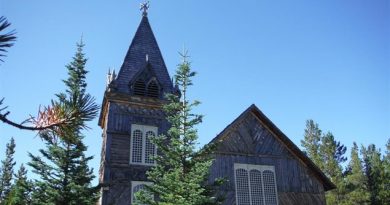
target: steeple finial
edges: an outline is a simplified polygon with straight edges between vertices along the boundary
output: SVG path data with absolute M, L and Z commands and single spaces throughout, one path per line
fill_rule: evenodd
M 112 76 L 111 69 L 110 67 L 107 74 L 106 87 L 108 87 L 111 81 Z
M 146 17 L 148 12 L 148 10 L 150 6 L 150 5 L 149 1 L 145 1 L 145 2 L 140 4 L 140 10 L 143 11 L 142 15 Z

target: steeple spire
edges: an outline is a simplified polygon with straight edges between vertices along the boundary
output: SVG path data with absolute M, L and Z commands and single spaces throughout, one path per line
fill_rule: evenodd
M 172 83 L 162 55 L 154 35 L 147 16 L 149 6 L 149 2 L 145 1 L 140 8 L 143 13 L 140 23 L 126 55 L 123 63 L 115 79 L 117 87 L 117 92 L 132 94 L 133 84 L 138 80 L 140 76 L 147 77 L 142 73 L 148 73 L 149 77 L 155 77 L 160 86 L 159 89 L 163 92 L 172 92 L 174 87 Z M 149 84 L 149 80 L 144 82 Z
M 142 15 L 146 17 L 148 13 L 148 8 L 149 10 L 150 5 L 149 1 L 145 1 L 145 2 L 140 4 L 140 10 L 143 11 Z

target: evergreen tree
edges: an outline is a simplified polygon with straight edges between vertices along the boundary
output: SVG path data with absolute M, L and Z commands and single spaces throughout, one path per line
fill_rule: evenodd
M 383 169 L 384 167 L 383 173 L 383 177 L 380 191 L 379 196 L 382 200 L 383 198 L 383 204 L 390 204 L 390 138 L 389 138 L 386 145 L 386 154 L 383 158 Z
M 301 145 L 304 149 L 304 150 L 310 159 L 321 169 L 323 168 L 323 164 L 321 158 L 319 154 L 319 150 L 322 131 L 319 128 L 318 124 L 313 121 L 312 119 L 306 121 L 306 127 L 303 140 L 301 140 Z
M 339 142 L 335 140 L 332 133 L 329 132 L 321 137 L 321 145 L 319 149 L 320 155 L 323 162 L 324 169 L 322 169 L 324 172 L 331 180 L 336 186 L 337 188 L 333 190 L 327 192 L 326 195 L 327 204 L 341 204 L 344 199 L 344 197 L 346 190 L 346 185 L 343 179 L 343 173 L 341 164 L 347 160 L 344 156 L 346 151 L 346 147 Z
M 85 65 L 87 61 L 83 52 L 84 45 L 82 41 L 77 44 L 77 51 L 71 63 L 66 66 L 69 77 L 64 82 L 67 87 L 66 92 L 57 95 L 58 99 L 54 104 L 59 104 L 77 112 L 84 110 L 87 114 L 79 117 L 75 120 L 73 126 L 53 132 L 49 131 L 40 133 L 41 137 L 46 140 L 46 149 L 38 150 L 42 156 L 35 156 L 30 153 L 31 161 L 29 164 L 40 178 L 34 182 L 35 187 L 32 195 L 33 199 L 33 204 L 47 204 L 66 205 L 75 204 L 79 205 L 96 203 L 98 196 L 98 188 L 90 185 L 94 177 L 93 170 L 89 168 L 87 164 L 93 158 L 85 156 L 86 147 L 83 142 L 84 136 L 80 133 L 86 126 L 86 122 L 91 120 L 97 115 L 98 107 L 91 96 L 86 93 L 86 74 Z
M 381 198 L 380 193 L 384 191 L 381 189 L 385 187 L 383 185 L 385 180 L 385 173 L 384 165 L 381 159 L 381 154 L 379 149 L 376 149 L 376 145 L 370 144 L 367 148 L 363 146 L 362 149 L 363 160 L 364 168 L 364 172 L 367 178 L 367 188 L 370 194 L 370 205 L 376 205 L 385 204 L 389 202 L 389 198 Z
M 356 143 L 354 141 L 351 151 L 351 159 L 350 161 L 347 169 L 349 170 L 347 175 L 346 176 L 347 191 L 346 198 L 347 198 L 344 204 L 347 205 L 361 204 L 362 205 L 368 204 L 369 200 L 369 194 L 367 191 L 367 187 L 365 186 L 366 182 L 366 178 L 363 172 L 362 160 L 359 157 L 359 149 Z
M 15 160 L 14 162 L 15 145 L 16 147 L 15 142 L 13 138 L 12 137 L 10 141 L 6 146 L 6 154 L 5 159 L 1 161 L 0 178 L 0 202 L 4 201 L 7 197 L 11 189 L 12 184 L 12 180 L 14 172 Z
M 22 205 L 31 204 L 31 196 L 32 186 L 31 182 L 27 178 L 27 171 L 23 164 L 22 163 L 15 177 L 15 181 L 8 198 L 7 198 L 5 203 L 3 204 L 10 205 Z
M 198 101 L 190 102 L 188 99 L 188 88 L 193 84 L 191 79 L 196 73 L 191 71 L 190 63 L 187 59 L 187 54 L 182 54 L 183 62 L 179 64 L 175 76 L 175 82 L 178 86 L 180 91 L 180 95 L 172 94 L 167 94 L 167 98 L 169 103 L 164 106 L 164 109 L 171 127 L 168 131 L 166 136 L 157 136 L 152 140 L 157 146 L 160 153 L 156 158 L 157 165 L 148 172 L 148 179 L 153 183 L 144 189 L 136 194 L 136 198 L 139 204 L 180 205 L 190 205 L 211 204 L 216 203 L 217 198 L 211 196 L 209 191 L 206 187 L 209 168 L 212 162 L 210 158 L 206 157 L 209 152 L 209 146 L 197 153 L 196 148 L 198 136 L 195 126 L 202 122 L 202 115 L 194 114 L 190 111 L 200 103 Z

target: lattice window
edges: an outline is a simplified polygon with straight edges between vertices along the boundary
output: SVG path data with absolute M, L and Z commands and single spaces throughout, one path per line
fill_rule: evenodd
M 262 186 L 262 182 L 261 171 L 255 169 L 251 169 L 253 170 L 250 170 L 250 178 L 251 196 L 252 204 L 260 205 L 264 205 L 263 191 Z
M 260 165 L 240 164 L 234 164 L 235 173 L 236 191 L 236 199 L 237 205 L 277 205 L 278 203 L 276 184 L 275 174 L 275 170 L 273 166 Z
M 275 181 L 274 174 L 273 172 L 269 170 L 265 170 L 263 173 L 264 189 L 265 203 L 271 205 L 277 205 L 277 199 Z
M 132 197 L 131 200 L 132 204 L 136 202 L 137 201 L 136 197 L 136 193 L 144 189 L 145 189 L 145 185 L 151 185 L 151 182 L 139 181 L 132 181 L 131 184 L 132 184 L 131 193 L 132 191 L 131 196 Z
M 133 87 L 133 91 L 134 95 L 144 96 L 145 94 L 145 87 L 146 89 L 145 82 L 141 79 L 139 79 L 134 83 Z
M 132 155 L 131 161 L 134 163 L 142 163 L 142 158 L 143 140 L 143 135 L 141 130 L 137 129 L 138 130 L 134 130 L 132 136 L 132 147 L 131 151 Z
M 147 96 L 152 97 L 158 98 L 159 96 L 159 87 L 156 81 L 154 80 L 153 80 L 148 84 L 147 91 Z
M 236 172 L 236 186 L 237 200 L 237 204 L 244 205 L 250 205 L 249 182 L 248 184 L 248 174 L 247 170 L 243 169 L 236 169 L 235 174 Z
M 151 137 L 156 136 L 157 134 L 157 127 L 148 126 L 144 125 L 138 125 L 134 124 L 131 126 L 132 134 L 131 138 L 130 157 L 130 163 L 133 164 L 150 165 L 154 165 L 155 163 L 154 157 L 157 153 L 157 149 L 155 145 L 151 142 Z
M 152 131 L 147 131 L 146 134 L 145 152 L 145 163 L 150 164 L 154 164 L 154 160 L 153 157 L 154 157 L 156 153 L 156 147 L 150 140 L 150 138 L 155 136 L 155 133 Z

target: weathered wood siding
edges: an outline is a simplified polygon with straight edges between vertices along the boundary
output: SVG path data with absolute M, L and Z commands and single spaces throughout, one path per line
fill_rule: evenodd
M 214 179 L 218 177 L 226 177 L 229 181 L 221 188 L 226 195 L 226 200 L 224 204 L 235 204 L 235 188 L 234 163 L 265 165 L 270 165 L 275 167 L 275 171 L 279 202 L 280 205 L 289 205 L 294 204 L 299 205 L 303 204 L 320 205 L 325 204 L 324 189 L 322 184 L 305 165 L 290 153 L 286 146 L 281 143 L 254 115 L 248 114 L 226 132 L 224 136 L 220 136 L 222 140 L 215 155 L 215 160 L 211 168 L 210 180 Z
M 131 106 L 124 104 L 113 102 L 111 102 L 109 106 L 109 110 L 107 118 L 107 123 L 103 135 L 102 161 L 101 176 L 101 182 L 107 185 L 107 186 L 103 192 L 102 204 L 128 205 L 131 204 L 131 181 L 147 181 L 146 172 L 151 166 L 134 165 L 130 163 L 130 146 L 131 124 L 136 124 L 153 126 L 158 127 L 158 134 L 165 133 L 168 125 L 163 113 L 160 109 L 147 108 L 143 107 Z

